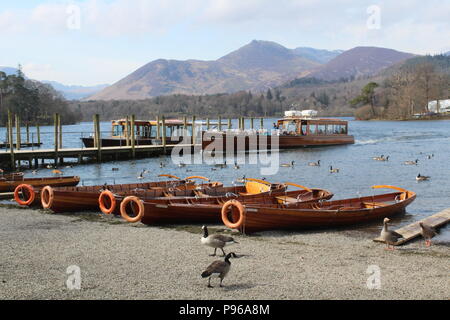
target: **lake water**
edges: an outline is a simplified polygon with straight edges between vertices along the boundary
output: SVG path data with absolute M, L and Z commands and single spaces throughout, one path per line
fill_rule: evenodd
M 290 181 L 311 187 L 327 188 L 335 194 L 335 199 L 375 194 L 384 191 L 373 191 L 370 186 L 383 184 L 399 186 L 416 192 L 418 196 L 415 202 L 408 207 L 406 215 L 393 219 L 393 227 L 401 226 L 450 207 L 450 121 L 385 121 L 364 122 L 350 120 L 350 133 L 355 136 L 356 144 L 346 146 L 288 150 L 280 152 L 280 163 L 288 163 L 294 160 L 297 164 L 292 168 L 280 168 L 275 176 L 265 176 L 270 182 L 281 182 Z M 182 177 L 201 175 L 228 185 L 241 176 L 261 178 L 259 165 L 241 164 L 239 170 L 235 170 L 233 165 L 215 171 L 211 170 L 212 166 L 203 164 L 191 165 L 181 168 L 171 162 L 170 156 L 163 157 L 77 166 L 63 169 L 65 175 L 79 175 L 84 185 L 111 183 L 127 183 L 136 181 L 140 172 L 145 169 L 150 171 L 146 176 L 147 180 L 158 180 L 157 176 L 165 172 Z M 89 135 L 93 127 L 92 123 L 81 123 L 76 125 L 63 127 L 64 137 L 64 147 L 82 147 L 80 137 Z M 41 127 L 43 148 L 53 148 L 53 127 Z M 435 240 L 442 242 L 450 242 L 450 237 L 447 226 Z M 111 129 L 110 122 L 102 122 L 101 129 L 106 137 Z M 431 176 L 431 181 L 417 182 L 415 177 L 419 174 Z M 389 156 L 389 162 L 375 162 L 372 158 L 381 155 Z M 52 175 L 49 169 L 40 169 L 36 176 L 47 176 Z M 329 165 L 341 169 L 339 174 L 329 174 Z M 418 166 L 403 165 L 403 161 L 411 161 L 419 159 Z M 265 119 L 265 128 L 271 128 L 275 119 Z M 321 160 L 321 167 L 310 167 L 307 162 L 315 162 Z M 248 158 L 248 154 L 237 155 L 241 162 Z M 5 128 L 0 128 L 0 137 L 5 138 Z M 159 165 L 161 161 L 167 163 L 167 167 L 160 169 Z M 376 224 L 369 231 L 378 230 L 380 224 Z M 115 166 L 120 171 L 111 171 Z M 432 160 L 426 157 L 433 154 Z M 21 141 L 25 141 L 24 133 Z M 233 121 L 236 128 L 237 121 Z

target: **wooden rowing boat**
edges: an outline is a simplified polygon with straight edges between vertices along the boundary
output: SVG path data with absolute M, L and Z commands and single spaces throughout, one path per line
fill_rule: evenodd
M 404 212 L 406 207 L 413 202 L 416 197 L 414 192 L 391 186 L 374 186 L 373 189 L 386 188 L 397 190 L 397 192 L 344 200 L 328 201 L 313 203 L 265 204 L 256 204 L 248 205 L 239 201 L 233 200 L 226 203 L 222 209 L 222 220 L 226 226 L 233 229 L 237 229 L 244 233 L 249 233 L 267 230 L 294 229 L 343 225 L 349 225 L 367 222 L 380 219 Z
M 136 190 L 132 192 L 118 192 L 114 193 L 108 190 L 103 191 L 99 197 L 99 206 L 102 212 L 106 214 L 112 214 L 121 215 L 120 207 L 123 200 L 130 195 L 138 198 L 143 201 L 158 203 L 200 203 L 204 201 L 208 203 L 214 203 L 214 198 L 220 198 L 229 197 L 234 198 L 240 195 L 245 195 L 249 196 L 255 194 L 260 194 L 264 192 L 284 191 L 286 187 L 283 185 L 270 183 L 265 181 L 254 179 L 246 179 L 245 185 L 235 186 L 231 187 L 217 186 L 212 187 L 208 186 L 198 186 L 197 188 L 189 190 L 175 190 L 156 193 L 151 191 L 143 190 Z
M 1 174 L 0 177 L 0 181 L 8 181 L 15 180 L 19 179 L 19 180 L 23 178 L 24 174 L 23 172 L 17 172 L 15 173 Z
M 40 196 L 42 207 L 58 213 L 65 212 L 88 211 L 99 211 L 99 206 L 98 199 L 102 191 L 109 190 L 113 192 L 119 192 L 130 193 L 142 190 L 153 192 L 157 194 L 171 190 L 183 190 L 194 189 L 203 184 L 197 185 L 192 179 L 198 177 L 189 177 L 190 179 L 150 182 L 142 183 L 107 185 L 90 186 L 70 188 L 54 188 L 47 186 L 42 189 Z M 208 187 L 221 186 L 222 184 L 218 182 L 210 182 L 206 184 Z
M 10 192 L 14 191 L 20 185 L 25 185 L 23 184 L 29 185 L 35 188 L 41 188 L 48 185 L 56 187 L 69 186 L 75 186 L 79 183 L 80 179 L 78 176 L 67 176 L 55 177 L 33 178 L 27 178 L 23 177 L 16 177 L 12 180 L 0 180 L 0 192 Z
M 269 204 L 299 202 L 314 202 L 331 198 L 333 194 L 326 190 L 318 189 L 304 189 L 292 191 L 287 191 L 285 184 L 277 189 L 251 194 L 228 194 L 220 196 L 204 197 L 177 199 L 152 199 L 144 201 L 136 197 L 128 197 L 123 200 L 120 207 L 121 214 L 124 219 L 130 222 L 141 222 L 148 225 L 166 223 L 172 224 L 186 222 L 190 223 L 195 222 L 221 222 L 221 210 L 224 203 L 230 199 L 234 199 L 246 204 Z

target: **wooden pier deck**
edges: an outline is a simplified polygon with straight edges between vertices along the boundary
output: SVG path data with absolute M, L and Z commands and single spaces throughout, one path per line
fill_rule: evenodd
M 396 230 L 395 231 L 403 236 L 403 239 L 399 241 L 395 244 L 396 246 L 401 245 L 419 236 L 420 236 L 421 229 L 418 223 L 422 222 L 436 229 L 444 225 L 450 221 L 450 208 L 442 211 L 436 214 L 430 216 L 426 218 Z M 381 239 L 377 238 L 373 240 L 376 242 L 385 242 Z
M 83 163 L 84 158 L 95 159 L 101 159 L 102 162 L 107 160 L 114 161 L 114 160 L 150 157 L 166 154 L 170 154 L 174 147 L 176 146 L 180 148 L 193 148 L 192 144 L 179 144 L 175 145 L 150 145 L 111 147 L 91 148 L 74 148 L 62 149 L 55 151 L 55 149 L 25 150 L 14 150 L 14 162 L 28 162 L 29 168 L 38 168 L 40 159 L 42 164 L 46 160 L 50 160 L 57 165 L 63 164 L 65 159 L 76 159 L 78 163 Z M 11 153 L 8 151 L 0 151 L 0 163 L 5 164 L 11 164 Z

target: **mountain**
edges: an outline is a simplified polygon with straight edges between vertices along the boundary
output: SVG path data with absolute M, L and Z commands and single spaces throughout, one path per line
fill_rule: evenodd
M 324 80 L 331 81 L 341 79 L 351 79 L 374 75 L 378 73 L 382 70 L 397 63 L 405 60 L 414 57 L 415 55 L 390 49 L 374 47 L 356 47 L 347 51 L 346 51 L 329 62 L 308 75 L 308 77 L 313 77 Z
M 204 94 L 227 93 L 243 90 L 252 90 L 256 91 L 265 90 L 270 87 L 278 86 L 287 81 L 304 75 L 310 70 L 321 65 L 317 62 L 309 60 L 274 42 L 255 40 L 245 46 L 214 61 L 189 60 L 185 61 L 158 59 L 147 64 L 113 85 L 90 97 L 89 100 L 106 100 L 143 99 L 161 95 L 178 94 Z
M 307 47 L 299 47 L 294 49 L 293 48 L 293 52 L 298 55 L 310 60 L 323 64 L 328 63 L 328 62 L 344 52 L 344 50 L 334 50 L 332 51 Z
M 443 54 L 446 56 L 450 56 L 450 51 L 447 52 Z
M 110 85 L 104 84 L 93 86 L 85 86 L 69 85 L 65 85 L 55 81 L 40 81 L 44 83 L 50 84 L 53 88 L 61 93 L 68 100 L 80 100 L 95 94 L 109 86 Z

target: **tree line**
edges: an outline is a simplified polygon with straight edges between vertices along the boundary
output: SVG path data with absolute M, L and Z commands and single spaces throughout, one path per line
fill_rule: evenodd
M 53 113 L 60 113 L 63 124 L 72 124 L 81 120 L 81 114 L 69 108 L 68 102 L 64 99 L 62 95 L 56 91 L 49 85 L 31 80 L 25 78 L 20 66 L 16 74 L 10 75 L 0 71 L 0 124 L 6 125 L 8 117 L 8 109 L 14 114 L 18 114 L 21 118 L 21 121 L 26 124 L 39 124 L 44 125 L 53 123 Z

